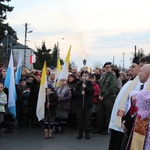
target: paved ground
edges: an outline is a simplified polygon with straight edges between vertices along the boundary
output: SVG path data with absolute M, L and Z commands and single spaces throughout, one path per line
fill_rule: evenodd
M 2 131 L 0 139 L 0 150 L 107 150 L 110 136 L 109 135 L 105 135 L 95 134 L 91 133 L 91 139 L 89 140 L 84 139 L 78 140 L 76 138 L 78 131 L 76 130 L 66 129 L 64 134 L 55 134 L 53 138 L 51 139 L 44 139 L 43 136 L 43 130 L 40 128 L 27 128 L 24 130 L 15 130 L 15 132 L 13 133 L 4 133 L 4 131 Z

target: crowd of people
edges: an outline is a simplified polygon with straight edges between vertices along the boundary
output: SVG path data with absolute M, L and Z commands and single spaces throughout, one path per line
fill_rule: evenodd
M 113 67 L 111 62 L 106 62 L 102 68 L 96 68 L 92 69 L 88 67 L 82 67 L 79 71 L 75 68 L 69 71 L 68 78 L 64 78 L 60 79 L 59 85 L 56 86 L 55 73 L 55 69 L 47 68 L 47 86 L 45 98 L 45 115 L 42 121 L 38 121 L 36 114 L 36 110 L 40 85 L 41 79 L 41 71 L 32 69 L 30 71 L 26 68 L 22 68 L 20 84 L 16 86 L 17 95 L 16 106 L 16 118 L 14 119 L 9 112 L 7 100 L 8 90 L 4 85 L 7 68 L 0 68 L 0 129 L 5 126 L 5 133 L 12 133 L 15 129 L 20 130 L 24 130 L 27 126 L 44 128 L 44 138 L 48 139 L 53 137 L 53 134 L 60 133 L 65 133 L 65 128 L 77 129 L 78 131 L 77 139 L 81 139 L 85 136 L 85 139 L 90 139 L 90 132 L 103 135 L 110 134 L 109 150 L 123 150 L 132 148 L 138 150 L 137 143 L 144 149 L 149 150 L 149 142 L 150 126 L 148 120 L 150 112 L 149 107 L 150 94 L 149 90 L 150 76 L 150 56 L 145 56 L 139 59 L 134 58 L 130 67 L 125 72 Z M 138 128 L 141 122 L 146 124 L 144 129 Z M 138 138 L 139 135 L 143 136 L 142 140 Z M 141 99 L 145 99 L 142 104 Z M 147 119 L 147 122 L 144 120 Z

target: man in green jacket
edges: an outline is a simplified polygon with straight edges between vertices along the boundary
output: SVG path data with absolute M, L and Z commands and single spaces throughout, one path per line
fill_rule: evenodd
M 117 85 L 117 80 L 116 76 L 112 73 L 112 66 L 111 62 L 108 62 L 104 64 L 104 68 L 105 72 L 102 76 L 99 82 L 100 82 L 100 92 L 98 105 L 97 112 L 98 117 L 97 124 L 97 129 L 96 133 L 107 134 L 108 127 L 110 119 L 111 113 L 116 96 L 118 92 Z

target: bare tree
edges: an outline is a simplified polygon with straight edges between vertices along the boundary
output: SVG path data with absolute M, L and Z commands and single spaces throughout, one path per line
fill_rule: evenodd
M 103 64 L 102 63 L 101 61 L 98 61 L 94 63 L 93 68 L 101 68 Z
M 75 61 L 71 61 L 70 64 L 70 69 L 77 68 L 79 67 L 75 64 Z

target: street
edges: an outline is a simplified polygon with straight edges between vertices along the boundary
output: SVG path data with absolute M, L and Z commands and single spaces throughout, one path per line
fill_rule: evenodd
M 1 134 L 0 141 L 0 150 L 50 150 L 48 149 L 55 150 L 107 150 L 108 148 L 109 141 L 110 135 L 103 135 L 90 133 L 91 137 L 91 139 L 89 140 L 84 139 L 84 138 L 80 140 L 76 139 L 77 133 L 78 135 L 78 130 L 72 129 L 66 129 L 64 134 L 54 134 L 54 137 L 51 139 L 44 139 L 44 134 L 42 128 L 33 128 L 29 127 L 24 130 L 14 130 L 14 132 L 12 133 L 4 133 L 4 131 L 3 129 Z

